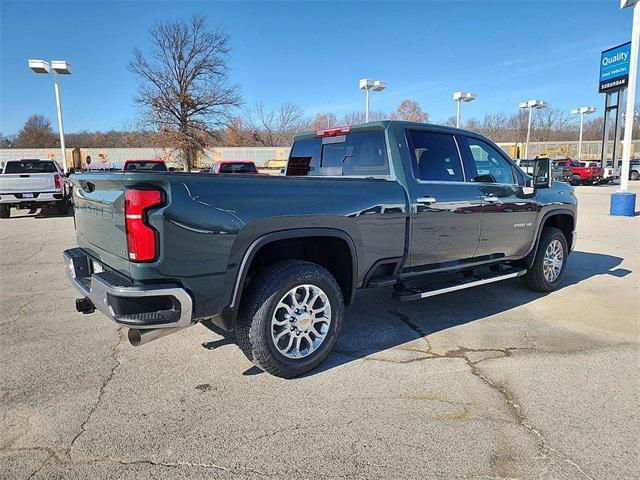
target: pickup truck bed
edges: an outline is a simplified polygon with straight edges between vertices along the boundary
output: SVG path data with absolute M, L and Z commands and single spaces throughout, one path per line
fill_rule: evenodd
M 236 329 L 239 346 L 260 368 L 284 377 L 297 376 L 313 368 L 328 355 L 338 334 L 343 306 L 351 304 L 357 289 L 380 286 L 393 287 L 399 299 L 421 298 L 469 286 L 520 276 L 527 286 L 541 292 L 557 288 L 575 239 L 576 199 L 570 186 L 551 181 L 549 160 L 536 179 L 529 178 L 495 145 L 478 135 L 451 128 L 401 122 L 374 122 L 360 126 L 302 134 L 296 137 L 285 177 L 246 175 L 205 175 L 167 172 L 82 174 L 73 176 L 76 230 L 79 248 L 64 252 L 70 278 L 84 297 L 77 301 L 78 310 L 88 314 L 97 308 L 119 324 L 130 327 L 129 338 L 135 346 L 208 318 L 226 330 Z M 441 287 L 432 283 L 444 276 Z

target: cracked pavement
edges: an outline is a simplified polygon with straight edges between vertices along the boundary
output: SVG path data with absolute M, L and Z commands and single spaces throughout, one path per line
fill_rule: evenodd
M 139 348 L 130 347 L 123 331 L 99 314 L 83 316 L 74 311 L 75 292 L 66 280 L 60 251 L 74 245 L 73 218 L 22 214 L 0 222 L 0 479 L 167 478 L 236 478 L 605 479 L 634 478 L 640 470 L 640 382 L 639 378 L 640 304 L 640 218 L 608 217 L 609 194 L 615 187 L 579 187 L 579 239 L 561 290 L 547 295 L 534 294 L 514 280 L 409 303 L 394 302 L 387 290 L 363 290 L 347 313 L 337 348 L 324 365 L 304 378 L 288 381 L 269 376 L 252 367 L 232 341 L 202 324 Z M 631 188 L 640 193 L 638 181 Z

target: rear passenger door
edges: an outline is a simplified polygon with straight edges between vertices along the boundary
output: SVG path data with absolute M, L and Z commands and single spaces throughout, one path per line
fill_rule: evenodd
M 479 138 L 471 136 L 460 136 L 462 152 L 465 157 L 470 170 L 470 181 L 480 190 L 482 199 L 482 222 L 480 240 L 476 256 L 478 260 L 507 257 L 515 257 L 525 255 L 530 247 L 535 228 L 538 207 L 534 192 L 524 193 L 524 177 L 507 158 L 500 149 Z
M 457 265 L 472 258 L 478 246 L 479 239 L 482 203 L 479 186 L 466 180 L 465 170 L 455 136 L 446 131 L 407 130 L 406 134 L 411 160 L 411 172 L 406 172 L 411 202 L 410 267 L 409 271 L 435 270 Z

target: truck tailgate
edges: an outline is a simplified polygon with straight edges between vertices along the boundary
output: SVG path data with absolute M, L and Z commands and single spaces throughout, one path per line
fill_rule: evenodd
M 35 173 L 26 174 L 6 174 L 0 175 L 0 193 L 33 193 L 50 192 L 55 191 L 54 173 Z
M 128 260 L 127 243 L 125 226 L 124 205 L 125 186 L 122 179 L 110 174 L 94 174 L 92 175 L 83 175 L 82 178 L 72 177 L 72 181 L 74 185 L 74 212 L 78 246 L 110 267 L 128 276 L 130 265 Z

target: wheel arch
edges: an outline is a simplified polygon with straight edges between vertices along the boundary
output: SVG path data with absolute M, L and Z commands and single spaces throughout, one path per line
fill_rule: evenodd
M 534 261 L 542 233 L 545 227 L 553 227 L 558 228 L 564 233 L 570 252 L 574 243 L 574 235 L 576 223 L 575 218 L 575 212 L 569 209 L 557 209 L 546 213 L 543 217 L 540 223 L 537 231 L 533 247 L 524 259 L 525 264 L 527 268 L 531 268 Z
M 261 266 L 288 258 L 314 261 L 326 268 L 336 277 L 343 294 L 345 305 L 351 304 L 355 294 L 358 275 L 358 264 L 357 253 L 354 241 L 348 233 L 343 230 L 330 228 L 302 228 L 269 233 L 259 237 L 253 241 L 244 254 L 235 278 L 228 307 L 224 310 L 225 323 L 230 326 L 235 324 L 239 306 L 248 280 L 256 265 Z M 335 263 L 318 261 L 317 256 L 302 255 L 291 246 L 317 247 L 324 239 L 329 239 L 333 247 L 342 246 L 343 251 L 332 252 L 331 257 L 335 259 Z M 269 247 L 289 248 L 292 254 L 285 256 L 276 256 L 264 264 L 264 258 L 269 251 Z M 341 268 L 339 262 L 344 259 L 344 255 L 348 255 L 349 265 Z

